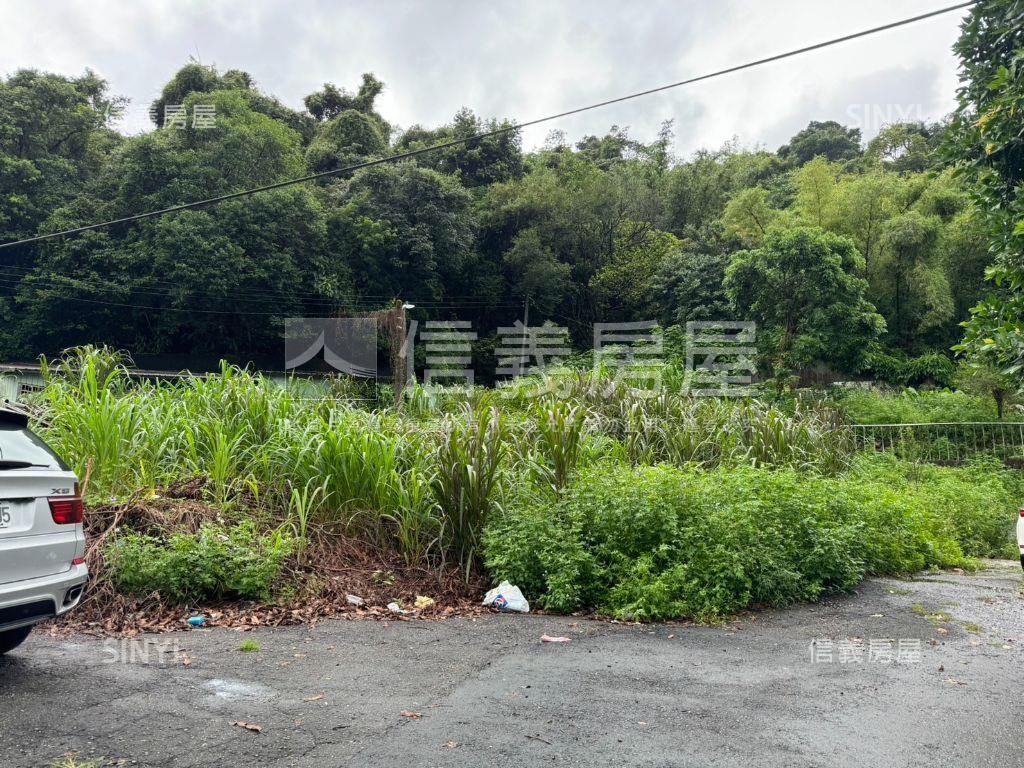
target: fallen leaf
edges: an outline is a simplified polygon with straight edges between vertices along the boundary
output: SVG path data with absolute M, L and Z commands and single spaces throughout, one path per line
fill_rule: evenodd
M 948 634 L 948 630 L 940 627 L 936 629 L 936 632 L 941 635 L 946 635 Z
M 312 702 L 320 700 L 324 698 L 326 694 L 319 694 L 317 695 L 311 696 L 303 699 L 303 701 L 308 702 Z
M 422 715 L 420 712 L 416 712 L 409 710 L 403 710 L 400 712 L 400 716 L 414 720 L 418 720 L 421 719 Z
M 568 643 L 572 641 L 569 637 L 561 636 L 550 636 L 545 634 L 541 636 L 540 641 L 543 643 Z
M 444 748 L 453 749 L 460 747 L 462 743 L 452 740 L 450 740 L 444 743 Z
M 248 730 L 255 733 L 262 733 L 262 726 L 256 724 L 243 721 L 234 721 L 232 725 Z

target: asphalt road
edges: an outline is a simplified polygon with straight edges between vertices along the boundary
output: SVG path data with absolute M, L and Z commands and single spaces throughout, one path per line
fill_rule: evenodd
M 560 617 L 499 615 L 437 622 L 325 621 L 317 626 L 240 632 L 212 629 L 128 641 L 58 640 L 40 634 L 0 663 L 0 765 L 49 766 L 69 752 L 98 765 L 283 767 L 288 766 L 664 766 L 996 766 L 1024 764 L 1024 603 L 1020 565 L 996 563 L 980 574 L 934 574 L 911 581 L 872 580 L 851 596 L 814 605 L 752 615 L 718 628 L 681 625 L 631 626 Z M 543 633 L 571 636 L 569 645 L 540 644 Z M 248 639 L 262 648 L 248 654 L 238 649 Z

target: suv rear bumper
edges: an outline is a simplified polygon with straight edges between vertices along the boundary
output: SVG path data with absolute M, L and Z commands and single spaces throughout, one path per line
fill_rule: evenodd
M 0 584 L 0 630 L 6 630 L 33 624 L 64 613 L 73 608 L 80 602 L 84 586 L 88 579 L 88 571 L 85 564 L 73 566 L 68 570 L 61 573 L 34 579 Z M 45 616 L 39 607 L 44 607 L 46 602 L 52 603 L 52 610 L 45 606 Z

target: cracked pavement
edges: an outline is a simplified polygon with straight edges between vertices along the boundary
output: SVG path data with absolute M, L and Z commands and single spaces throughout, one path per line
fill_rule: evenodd
M 506 766 L 761 766 L 875 766 L 1019 764 L 1024 760 L 1024 600 L 1020 565 L 991 561 L 981 573 L 930 573 L 911 580 L 871 579 L 854 594 L 789 609 L 748 614 L 721 626 L 615 624 L 571 617 L 498 615 L 433 622 L 324 621 L 314 626 L 249 631 L 207 629 L 125 640 L 55 638 L 36 632 L 25 645 L 0 661 L 0 761 L 6 768 L 49 766 L 71 751 L 84 763 L 182 768 L 189 766 Z M 540 644 L 543 633 L 572 637 L 569 645 Z M 243 639 L 259 643 L 259 652 L 239 651 Z M 259 733 L 233 723 L 257 724 Z

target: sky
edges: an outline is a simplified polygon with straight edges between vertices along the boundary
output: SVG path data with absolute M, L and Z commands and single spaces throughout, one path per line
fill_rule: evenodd
M 363 72 L 373 72 L 386 84 L 377 108 L 394 126 L 440 126 L 465 105 L 481 116 L 524 121 L 778 53 L 952 4 L 952 0 L 695 0 L 628 2 L 621 0 L 521 0 L 517 2 L 282 0 L 132 0 L 0 0 L 0 76 L 25 67 L 77 76 L 89 67 L 109 81 L 113 93 L 131 98 L 129 108 L 117 127 L 127 134 L 151 130 L 147 108 L 173 73 L 191 58 L 224 69 L 249 71 L 260 89 L 301 110 L 303 97 L 330 82 L 354 91 Z M 551 129 L 561 130 L 569 142 L 622 125 L 637 139 L 652 141 L 664 120 L 674 120 L 675 152 L 681 157 L 736 140 L 742 146 L 776 149 L 811 120 L 832 119 L 861 128 L 867 140 L 889 121 L 938 119 L 953 110 L 958 67 L 951 51 L 964 10 L 787 60 L 531 128 L 524 132 L 524 148 L 540 146 Z

